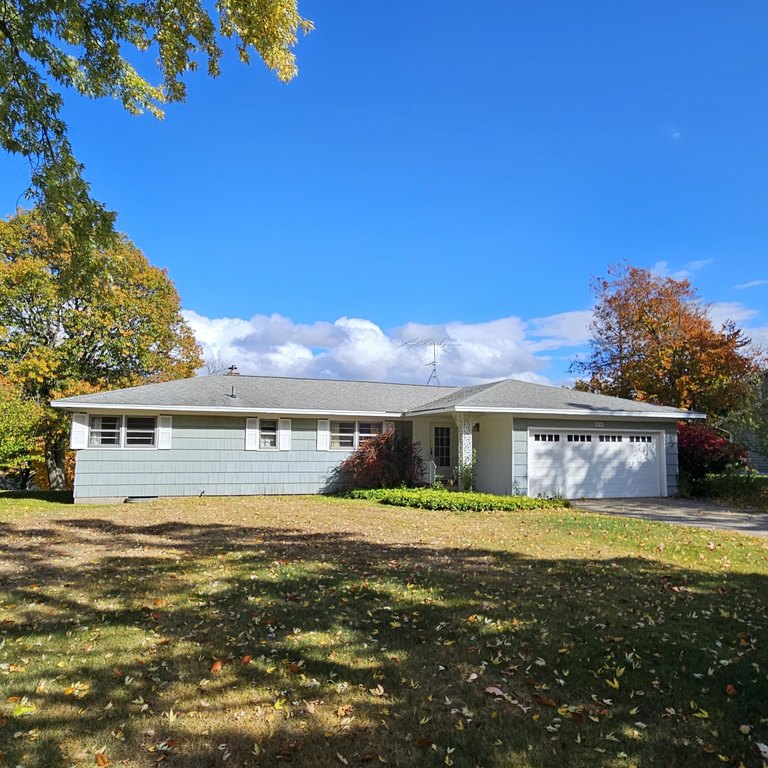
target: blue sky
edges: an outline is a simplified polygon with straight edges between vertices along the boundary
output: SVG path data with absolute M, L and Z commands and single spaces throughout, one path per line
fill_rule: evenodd
M 128 116 L 113 102 L 83 102 L 70 95 L 66 109 L 75 148 L 97 197 L 119 213 L 118 224 L 155 264 L 167 268 L 206 354 L 254 373 L 426 381 L 432 351 L 399 346 L 410 338 L 447 338 L 452 345 L 440 354 L 439 372 L 442 383 L 471 383 L 510 375 L 559 384 L 568 381 L 568 362 L 584 348 L 590 305 L 589 279 L 621 259 L 668 274 L 689 276 L 718 321 L 731 316 L 761 342 L 768 343 L 768 211 L 768 59 L 764 44 L 768 7 L 760 2 L 600 2 L 501 0 L 480 4 L 367 0 L 363 3 L 300 1 L 300 9 L 317 27 L 296 48 L 301 74 L 288 85 L 281 84 L 257 61 L 247 68 L 228 55 L 220 79 L 191 76 L 187 104 L 170 107 L 164 121 Z M 0 157 L 0 213 L 12 213 L 27 183 L 27 168 L 20 158 Z

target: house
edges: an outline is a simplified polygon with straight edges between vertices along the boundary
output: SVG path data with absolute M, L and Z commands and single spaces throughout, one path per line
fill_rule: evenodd
M 445 387 L 369 382 L 226 375 L 199 377 L 61 399 L 51 405 L 72 412 L 71 447 L 76 450 L 75 500 L 79 502 L 111 502 L 133 497 L 204 495 L 307 494 L 325 491 L 334 468 L 368 436 L 390 428 L 418 444 L 431 473 L 450 478 L 474 459 L 478 490 L 500 494 L 559 495 L 570 498 L 667 496 L 677 490 L 676 421 L 702 415 L 650 404 L 509 379 L 470 387 Z

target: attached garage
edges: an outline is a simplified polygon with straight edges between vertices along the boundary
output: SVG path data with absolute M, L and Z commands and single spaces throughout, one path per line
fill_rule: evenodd
M 528 494 L 532 496 L 554 494 L 569 498 L 657 497 L 666 495 L 666 467 L 664 453 L 664 433 L 656 431 L 624 430 L 542 429 L 532 428 L 528 432 Z

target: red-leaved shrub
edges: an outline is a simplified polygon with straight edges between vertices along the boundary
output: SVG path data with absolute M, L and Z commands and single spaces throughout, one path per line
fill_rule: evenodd
M 711 474 L 720 474 L 739 471 L 746 468 L 747 450 L 744 446 L 732 443 L 712 429 L 703 425 L 680 422 L 677 428 L 679 469 L 688 477 L 695 480 Z
M 392 488 L 403 486 L 414 487 L 422 481 L 423 471 L 423 463 L 417 447 L 409 440 L 396 434 L 391 430 L 366 439 L 359 447 L 342 462 L 336 470 L 331 485 L 335 491 L 347 491 L 353 489 Z

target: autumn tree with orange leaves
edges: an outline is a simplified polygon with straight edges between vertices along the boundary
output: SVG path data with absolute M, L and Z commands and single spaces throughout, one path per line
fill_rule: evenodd
M 607 277 L 594 279 L 592 285 L 596 303 L 591 329 L 591 352 L 587 358 L 573 363 L 570 370 L 583 377 L 576 384 L 577 389 L 699 411 L 711 417 L 722 417 L 742 407 L 756 397 L 763 361 L 741 329 L 730 321 L 716 328 L 698 294 L 688 281 L 659 276 L 647 270 L 622 263 L 609 268 Z
M 95 252 L 91 271 L 83 271 L 73 258 L 75 252 L 55 246 L 39 213 L 19 212 L 16 216 L 0 222 L 0 375 L 15 391 L 13 396 L 37 405 L 42 411 L 40 434 L 51 487 L 63 488 L 68 419 L 48 406 L 50 399 L 106 389 L 181 378 L 192 375 L 202 363 L 194 337 L 181 314 L 179 294 L 164 271 L 150 265 L 143 253 L 124 236 L 113 247 Z

